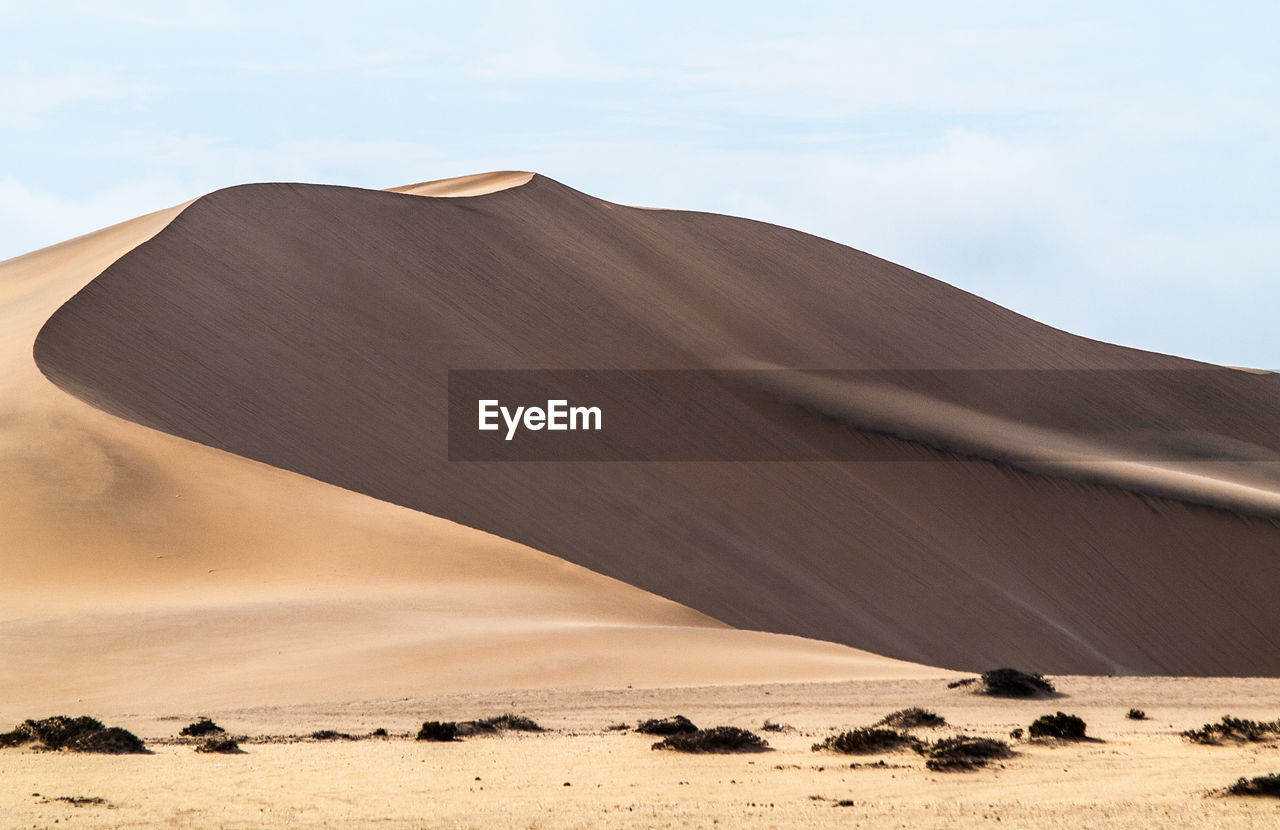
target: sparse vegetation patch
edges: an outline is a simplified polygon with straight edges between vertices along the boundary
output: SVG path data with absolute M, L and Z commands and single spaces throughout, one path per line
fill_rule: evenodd
M 1029 727 L 1029 733 L 1032 738 L 1050 738 L 1066 740 L 1083 740 L 1086 736 L 1086 723 L 1080 717 L 1059 712 L 1052 715 L 1044 715 L 1036 719 Z
M 225 732 L 225 730 L 210 719 L 206 717 L 202 717 L 195 722 L 183 728 L 179 734 L 182 736 L 201 737 L 206 735 Z
M 1131 708 L 1126 714 L 1126 718 L 1132 720 L 1147 720 L 1147 715 L 1143 710 L 1135 708 Z
M 896 711 L 884 717 L 874 725 L 900 729 L 909 729 L 925 727 L 934 728 L 945 726 L 946 722 L 944 718 L 931 711 L 918 707 L 912 707 Z
M 993 760 L 1009 757 L 1013 753 L 1004 741 L 987 738 L 962 735 L 954 737 L 945 738 L 931 744 L 923 745 L 917 749 L 926 757 L 926 767 L 931 770 L 942 772 L 974 770 L 985 766 Z
M 688 733 L 673 734 L 653 744 L 651 748 L 655 750 L 667 750 L 690 753 L 725 753 L 758 752 L 769 749 L 768 743 L 761 737 L 747 730 L 730 726 L 720 726 Z
M 242 752 L 235 738 L 223 734 L 207 738 L 195 747 L 195 751 L 202 753 L 231 754 L 237 754 Z
M 510 713 L 500 715 L 479 720 L 462 722 L 458 724 L 458 735 L 464 735 L 502 731 L 543 732 L 544 728 L 528 717 Z
M 675 715 L 666 718 L 645 720 L 636 727 L 635 731 L 642 734 L 663 735 L 690 734 L 700 730 L 687 718 L 682 715 Z
M 310 734 L 310 738 L 314 740 L 328 741 L 339 740 L 357 740 L 353 735 L 332 730 L 320 730 Z
M 147 752 L 143 742 L 133 733 L 118 727 L 106 727 L 97 719 L 87 716 L 73 718 L 60 715 L 40 720 L 28 719 L 8 733 L 0 733 L 0 747 L 30 745 L 38 749 L 111 754 L 134 754 Z
M 454 741 L 458 733 L 457 724 L 453 722 L 427 721 L 422 726 L 415 739 L 419 741 L 448 742 Z
M 1272 773 L 1267 775 L 1250 778 L 1241 777 L 1233 784 L 1226 788 L 1226 794 L 1240 796 L 1260 796 L 1280 798 L 1280 774 Z
M 990 670 L 981 674 L 982 692 L 988 695 L 1006 697 L 1033 697 L 1057 694 L 1051 682 L 1039 674 L 1030 674 L 1008 667 Z
M 902 731 L 871 727 L 864 727 L 833 735 L 812 746 L 812 751 L 829 751 L 850 754 L 866 754 L 891 751 L 905 747 L 918 747 L 921 743 L 918 739 Z
M 1192 742 L 1215 746 L 1225 740 L 1241 742 L 1261 742 L 1274 739 L 1280 734 L 1280 721 L 1260 722 L 1224 715 L 1220 722 L 1214 723 L 1207 723 L 1200 728 L 1183 731 L 1181 735 Z

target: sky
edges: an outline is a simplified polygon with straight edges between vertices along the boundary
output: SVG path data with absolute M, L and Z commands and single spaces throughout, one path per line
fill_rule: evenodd
M 1089 2 L 570 2 L 510 3 L 14 2 L 0 0 L 0 260 L 228 186 L 256 181 L 298 181 L 378 188 L 495 169 L 533 170 L 611 202 L 738 214 L 817 234 L 916 269 L 1039 320 L 1085 336 L 1220 363 L 1280 369 L 1280 80 L 1280 3 Z

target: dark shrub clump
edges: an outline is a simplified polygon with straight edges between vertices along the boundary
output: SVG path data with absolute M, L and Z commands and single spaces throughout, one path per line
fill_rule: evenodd
M 210 719 L 202 716 L 199 720 L 183 728 L 179 734 L 182 736 L 188 736 L 197 737 L 217 733 L 223 733 L 226 731 Z
M 935 728 L 945 726 L 946 722 L 944 718 L 931 711 L 918 707 L 912 707 L 896 711 L 886 716 L 876 723 L 875 726 L 884 726 L 899 729 L 908 729 L 924 727 Z
M 313 740 L 323 740 L 327 741 L 338 740 L 356 740 L 353 735 L 332 730 L 326 730 L 313 731 L 310 736 Z
M 1040 716 L 1029 726 L 1029 733 L 1032 738 L 1053 738 L 1069 740 L 1081 740 L 1085 738 L 1086 724 L 1081 718 L 1058 711 L 1057 714 Z
M 1126 718 L 1132 720 L 1143 720 L 1147 719 L 1147 715 L 1142 709 L 1132 708 L 1126 713 Z
M 133 754 L 146 752 L 143 742 L 133 733 L 118 727 L 106 727 L 97 719 L 87 716 L 72 718 L 60 715 L 41 720 L 28 719 L 9 733 L 0 733 L 0 747 L 32 744 L 39 748 L 50 750 L 65 749 L 76 752 L 119 754 Z
M 981 676 L 984 693 L 992 696 L 1015 697 L 1030 697 L 1055 694 L 1056 690 L 1050 682 L 1040 674 L 1028 674 L 1012 668 L 1001 668 L 984 672 Z
M 950 682 L 946 685 L 948 689 L 952 689 L 970 686 L 978 682 L 978 678 L 964 678 Z
M 511 713 L 496 716 L 476 721 L 465 722 L 460 725 L 460 733 L 470 732 L 515 731 L 538 732 L 546 731 L 533 720 L 527 717 Z
M 895 730 L 869 727 L 864 727 L 833 735 L 812 746 L 812 751 L 830 751 L 848 754 L 866 754 L 891 751 L 906 746 L 920 746 L 920 741 L 907 733 Z
M 926 768 L 935 771 L 957 771 L 978 769 L 985 766 L 992 760 L 1009 757 L 1012 753 L 1007 744 L 1000 740 L 963 735 L 942 739 L 930 745 L 923 745 L 917 750 L 926 756 Z
M 147 752 L 143 741 L 129 731 L 119 727 L 110 727 L 101 730 L 84 733 L 70 740 L 66 745 L 67 749 L 74 752 L 113 754 L 139 754 Z
M 456 722 L 427 721 L 423 723 L 422 727 L 417 735 L 416 740 L 422 741 L 447 742 L 454 741 L 458 731 Z
M 195 751 L 202 753 L 237 754 L 242 752 L 237 741 L 233 738 L 224 734 L 207 738 L 195 747 Z
M 1280 775 L 1273 773 L 1263 776 L 1259 776 L 1249 779 L 1242 777 L 1226 789 L 1226 794 L 1245 796 L 1264 796 L 1280 798 Z
M 1260 742 L 1268 740 L 1280 734 L 1280 720 L 1268 722 L 1260 722 L 1224 715 L 1220 722 L 1206 724 L 1199 729 L 1187 730 L 1181 733 L 1182 737 L 1197 743 L 1212 745 L 1219 744 L 1223 739 L 1243 742 Z
M 654 743 L 651 748 L 655 750 L 669 750 L 690 753 L 718 753 L 757 752 L 767 750 L 769 745 L 764 739 L 747 730 L 730 726 L 719 726 L 711 729 L 699 730 L 692 733 L 684 733 L 669 735 L 661 741 Z
M 687 718 L 682 715 L 676 715 L 661 719 L 651 719 L 641 722 L 635 729 L 636 733 L 655 735 L 665 735 L 688 734 L 698 732 L 698 728 Z

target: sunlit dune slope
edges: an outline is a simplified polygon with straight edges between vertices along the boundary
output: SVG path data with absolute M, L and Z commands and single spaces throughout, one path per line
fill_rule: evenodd
M 1203 365 L 1076 338 L 882 259 L 784 228 L 719 215 L 633 209 L 595 199 L 546 178 L 500 174 L 513 188 L 446 200 L 429 185 L 392 193 L 307 185 L 251 185 L 217 192 L 195 202 L 146 245 L 124 256 L 52 316 L 36 343 L 36 361 L 51 380 L 83 400 L 141 424 L 518 541 L 738 626 L 836 641 L 922 663 L 972 668 L 1009 663 L 1055 673 L 1280 674 L 1275 463 L 1280 415 L 1275 376 L 1231 372 L 1203 375 Z M 791 373 L 722 414 L 726 425 L 759 421 L 792 445 L 874 449 L 876 461 L 781 463 L 464 463 L 447 461 L 446 382 L 449 368 L 708 368 L 1020 370 L 1014 394 L 981 381 L 903 400 L 855 379 Z M 1209 464 L 1161 464 L 1142 456 L 1152 435 L 1173 436 L 1192 454 L 1228 440 L 1255 455 Z M 462 193 L 489 189 L 483 178 L 453 186 Z

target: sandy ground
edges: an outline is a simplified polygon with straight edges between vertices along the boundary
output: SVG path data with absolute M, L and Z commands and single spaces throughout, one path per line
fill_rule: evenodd
M 164 827 L 688 827 L 987 827 L 997 822 L 1010 827 L 1262 827 L 1276 820 L 1280 807 L 1274 800 L 1217 797 L 1211 792 L 1243 776 L 1280 770 L 1280 753 L 1274 745 L 1206 747 L 1182 741 L 1177 732 L 1230 713 L 1241 717 L 1275 718 L 1280 679 L 1100 678 L 1055 678 L 1065 697 L 1027 702 L 986 698 L 924 680 L 633 690 L 525 691 L 298 707 L 127 714 L 106 718 L 151 739 L 152 756 L 110 757 L 5 750 L 0 756 L 0 827 Z M 887 712 L 909 705 L 926 705 L 966 732 L 999 737 L 1057 708 L 1083 716 L 1095 741 L 1075 744 L 1016 743 L 1017 755 L 985 771 L 945 774 L 928 772 L 914 752 L 846 757 L 809 751 L 812 743 L 835 730 L 872 723 Z M 765 734 L 774 751 L 750 755 L 688 756 L 649 750 L 652 738 L 605 727 L 680 712 L 703 726 L 730 724 L 757 729 L 767 718 L 790 728 Z M 385 727 L 392 737 L 346 742 L 243 743 L 244 755 L 203 755 L 167 740 L 198 714 L 208 714 L 235 734 L 300 736 L 322 727 L 361 735 Z M 446 745 L 413 742 L 408 735 L 425 719 L 470 719 L 513 710 L 533 717 L 550 732 L 472 738 Z M 1151 719 L 1131 722 L 1123 716 L 1132 705 L 1146 709 Z M 104 798 L 103 804 L 74 805 L 56 798 Z M 953 734 L 949 729 L 917 731 L 925 735 Z

